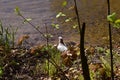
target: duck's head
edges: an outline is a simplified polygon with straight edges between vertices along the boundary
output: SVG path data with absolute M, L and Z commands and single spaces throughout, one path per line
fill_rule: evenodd
M 59 39 L 59 43 L 60 43 L 64 44 L 63 39 L 60 35 L 58 38 Z
M 60 35 L 58 38 L 59 40 L 62 39 L 63 39 Z

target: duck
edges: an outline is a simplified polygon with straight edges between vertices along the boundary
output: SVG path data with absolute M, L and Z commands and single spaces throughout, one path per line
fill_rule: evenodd
M 60 35 L 58 38 L 59 42 L 57 48 L 60 52 L 63 52 L 68 50 L 68 48 L 64 42 L 62 37 Z

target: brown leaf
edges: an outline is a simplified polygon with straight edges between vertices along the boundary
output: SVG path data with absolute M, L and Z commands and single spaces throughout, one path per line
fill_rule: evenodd
M 45 46 L 43 45 L 39 45 L 41 46 L 36 46 L 31 48 L 30 50 L 30 54 L 33 54 L 41 52 L 41 49 Z
M 70 58 L 69 57 L 65 57 L 67 58 L 63 59 L 63 64 L 64 62 L 65 66 L 71 66 L 72 64 L 72 62 Z
M 18 39 L 17 45 L 20 45 L 18 46 L 22 45 L 23 41 L 29 38 L 29 36 L 28 35 L 24 35 Z

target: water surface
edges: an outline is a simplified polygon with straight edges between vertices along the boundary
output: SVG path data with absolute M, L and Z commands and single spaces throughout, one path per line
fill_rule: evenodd
M 10 23 L 14 28 L 18 27 L 18 31 L 16 35 L 16 41 L 20 36 L 25 35 L 29 35 L 30 37 L 29 41 L 33 44 L 42 44 L 46 42 L 40 34 L 32 27 L 28 24 L 23 24 L 23 22 L 22 18 L 21 18 L 14 13 L 14 9 L 17 5 L 21 10 L 22 14 L 27 18 L 32 18 L 32 21 L 31 21 L 34 25 L 39 26 L 40 31 L 44 33 L 46 32 L 46 27 L 45 29 L 44 23 L 46 23 L 48 28 L 48 32 L 52 34 L 53 36 L 54 37 L 49 40 L 52 42 L 58 43 L 57 42 L 58 38 L 56 37 L 61 36 L 63 36 L 66 42 L 67 41 L 74 41 L 79 42 L 79 33 L 77 29 L 73 29 L 72 26 L 76 24 L 77 24 L 76 16 L 74 8 L 73 9 L 71 8 L 75 5 L 74 4 L 73 0 L 66 0 L 68 1 L 68 5 L 66 7 L 62 7 L 61 5 L 64 0 L 0 0 L 0 19 L 2 20 L 4 27 L 8 27 Z M 107 5 L 106 1 L 108 0 L 78 0 L 77 5 L 78 5 L 79 13 L 81 24 L 84 22 L 86 23 L 86 34 L 85 36 L 86 44 L 106 44 L 108 40 L 108 23 L 106 19 L 107 13 Z M 116 15 L 119 17 L 120 12 L 119 7 L 120 1 L 116 0 L 111 0 L 111 12 L 115 12 L 119 15 Z M 120 40 L 120 30 L 112 28 L 113 34 L 114 43 L 115 42 L 119 42 Z M 61 11 L 67 15 L 67 17 L 63 17 L 58 19 L 55 18 L 57 13 L 59 12 Z M 58 30 L 55 29 L 51 27 L 50 23 L 56 23 L 60 25 L 60 29 Z M 64 20 L 69 17 L 74 19 L 73 20 L 73 21 L 66 23 L 64 23 Z
M 85 37 L 86 43 L 93 44 L 104 45 L 109 43 L 108 40 L 109 40 L 108 35 L 108 23 L 106 18 L 107 16 L 107 0 L 77 0 L 77 4 L 79 12 L 79 13 L 81 24 L 81 26 L 84 21 L 86 24 L 86 33 Z M 52 10 L 53 9 L 56 13 L 56 14 L 60 11 L 61 11 L 66 14 L 67 14 L 67 17 L 71 17 L 74 18 L 76 16 L 74 8 L 73 9 L 69 9 L 74 6 L 74 2 L 73 1 L 75 0 L 69 0 L 67 6 L 63 8 L 61 5 L 64 0 L 58 1 L 60 0 L 53 0 L 52 4 L 53 4 Z M 72 22 L 61 24 L 62 28 L 63 30 L 64 28 L 64 33 L 68 32 L 67 33 L 65 36 L 67 35 L 70 40 L 74 39 L 75 40 L 79 41 L 79 34 L 76 33 L 76 31 L 72 30 L 72 32 L 70 32 L 71 30 L 69 32 L 70 27 L 76 23 L 77 23 L 76 19 L 75 18 Z M 119 7 L 120 1 L 116 0 L 111 0 L 111 13 L 114 12 L 116 12 L 119 19 L 120 15 L 120 12 Z M 119 42 L 120 40 L 120 30 L 118 29 L 112 28 L 113 36 L 113 42 Z M 60 23 L 61 22 L 62 22 L 64 18 L 62 19 L 58 19 Z M 67 26 L 67 30 L 66 28 Z

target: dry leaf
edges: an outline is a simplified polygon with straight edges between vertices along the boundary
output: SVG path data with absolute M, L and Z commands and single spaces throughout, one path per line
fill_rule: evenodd
M 27 35 L 25 35 L 21 37 L 18 39 L 17 45 L 20 45 L 18 46 L 22 45 L 23 41 L 29 38 L 29 36 Z

